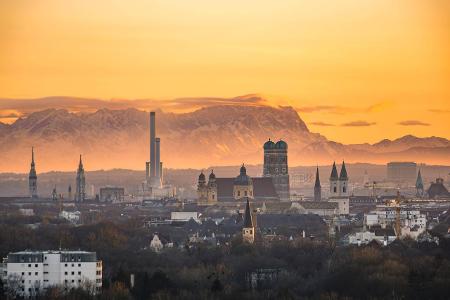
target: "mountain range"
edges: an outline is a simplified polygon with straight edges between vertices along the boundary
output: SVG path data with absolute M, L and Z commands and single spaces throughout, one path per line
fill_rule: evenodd
M 233 165 L 241 163 L 254 164 L 262 164 L 263 156 L 262 144 L 269 138 L 273 140 L 284 139 L 289 145 L 289 164 L 293 166 L 298 165 L 329 164 L 334 160 L 338 161 L 379 163 L 383 164 L 390 161 L 412 161 L 431 164 L 450 164 L 450 140 L 437 137 L 420 138 L 409 135 L 393 140 L 386 139 L 374 144 L 343 144 L 331 141 L 319 134 L 311 132 L 293 107 L 277 107 L 262 105 L 215 105 L 184 113 L 176 113 L 157 110 L 157 134 L 161 139 L 161 156 L 165 166 L 172 168 L 198 168 L 219 165 Z M 76 168 L 81 153 L 86 168 L 91 170 L 117 168 L 144 169 L 149 155 L 149 113 L 133 108 L 126 109 L 100 109 L 94 112 L 73 113 L 63 109 L 47 109 L 31 113 L 25 117 L 18 118 L 13 124 L 0 124 L 0 172 L 15 171 L 23 172 L 29 168 L 32 146 L 34 146 L 38 172 L 52 170 L 72 170 Z

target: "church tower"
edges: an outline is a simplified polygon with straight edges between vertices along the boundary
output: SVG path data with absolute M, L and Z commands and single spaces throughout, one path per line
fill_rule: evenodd
M 333 164 L 332 170 L 329 181 L 330 181 L 330 195 L 331 197 L 335 197 L 339 195 L 339 179 L 337 170 L 335 162 Z
M 277 143 L 275 143 L 269 139 L 263 146 L 264 152 L 264 156 L 263 177 L 271 177 L 277 194 L 281 201 L 289 201 L 290 199 L 289 172 L 288 174 L 288 158 L 287 154 L 288 146 L 286 142 L 280 139 Z
M 242 231 L 243 241 L 249 243 L 254 243 L 255 239 L 255 228 L 253 223 L 251 211 L 250 209 L 249 198 L 247 198 L 246 205 L 246 207 L 244 215 L 244 222 Z
M 419 197 L 423 197 L 424 195 L 424 187 L 422 178 L 420 169 L 419 169 L 416 181 L 416 186 L 415 184 L 416 190 L 416 196 Z
M 320 201 L 321 199 L 321 187 L 319 175 L 319 171 L 318 166 L 316 170 L 316 175 L 314 189 L 314 200 L 316 201 Z
M 210 176 L 209 174 L 209 178 L 207 186 L 207 200 L 208 204 L 215 204 L 217 201 L 217 188 L 216 177 L 212 169 Z
M 85 199 L 85 178 L 84 169 L 81 156 L 80 154 L 79 166 L 78 167 L 76 179 L 76 186 L 75 201 L 78 202 L 83 202 Z
M 34 154 L 34 149 L 32 146 L 32 158 L 30 170 L 29 175 L 29 193 L 31 198 L 38 198 L 37 191 L 37 175 L 35 167 Z
M 207 192 L 206 179 L 204 174 L 203 171 L 202 171 L 198 178 L 197 192 L 198 198 L 198 203 L 199 205 L 206 204 L 208 199 L 207 194 Z
M 346 169 L 345 162 L 343 161 L 340 173 L 339 180 L 339 187 L 340 193 L 339 191 L 339 196 L 344 196 L 344 197 L 348 196 L 348 179 L 349 181 L 348 175 Z
M 245 167 L 243 163 L 240 169 L 240 174 L 236 177 L 235 178 L 233 182 L 233 192 L 234 198 L 235 200 L 239 200 L 247 197 L 252 198 L 254 197 L 253 190 L 253 181 L 250 176 L 247 175 Z

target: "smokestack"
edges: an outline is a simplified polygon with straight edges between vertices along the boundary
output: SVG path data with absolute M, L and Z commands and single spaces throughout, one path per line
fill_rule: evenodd
M 155 177 L 156 173 L 155 150 L 155 142 L 156 136 L 155 131 L 156 133 L 155 116 L 155 112 L 150 112 L 150 178 Z
M 156 169 L 155 173 L 155 177 L 159 180 L 161 176 L 160 169 L 160 138 L 156 138 L 155 143 L 156 141 L 155 148 L 155 165 Z

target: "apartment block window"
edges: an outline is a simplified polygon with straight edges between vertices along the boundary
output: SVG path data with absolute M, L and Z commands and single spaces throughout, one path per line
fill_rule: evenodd
M 79 262 L 78 267 L 81 267 L 81 263 L 80 264 Z
M 81 271 L 78 271 L 78 275 L 81 275 Z
M 65 266 L 66 267 L 69 265 L 66 263 Z
M 74 264 L 72 262 L 71 266 L 74 267 Z
M 28 264 L 28 267 L 31 267 L 31 264 Z
M 38 272 L 35 272 L 36 277 L 38 274 Z
M 35 264 L 35 267 L 38 267 L 38 264 Z
M 73 272 L 72 270 L 71 275 L 74 275 L 74 271 Z
M 22 276 L 26 275 L 25 274 L 25 272 L 22 272 Z
M 31 272 L 28 272 L 28 275 L 31 276 Z
M 65 275 L 68 275 L 68 272 L 66 270 Z

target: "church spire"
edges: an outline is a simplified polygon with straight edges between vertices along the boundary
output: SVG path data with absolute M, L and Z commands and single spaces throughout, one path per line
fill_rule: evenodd
M 345 164 L 344 160 L 342 163 L 342 167 L 340 173 L 339 180 L 348 180 L 348 177 L 345 165 Z
M 421 197 L 423 196 L 424 192 L 424 187 L 422 178 L 421 174 L 421 170 L 419 169 L 416 181 L 416 186 L 415 184 L 416 190 L 416 196 Z
M 34 154 L 34 147 L 32 147 L 32 157 L 29 174 L 29 193 L 31 197 L 32 198 L 37 198 L 37 176 L 35 167 Z
M 316 171 L 316 175 L 314 189 L 314 200 L 316 201 L 320 201 L 321 199 L 321 185 L 320 183 L 319 170 L 317 165 Z
M 249 228 L 253 227 L 253 225 L 251 213 L 250 208 L 249 200 L 247 197 L 246 206 L 246 207 L 244 215 L 244 228 Z
M 333 162 L 333 164 L 332 171 L 330 177 L 330 181 L 337 180 L 338 180 L 338 174 L 335 162 Z

